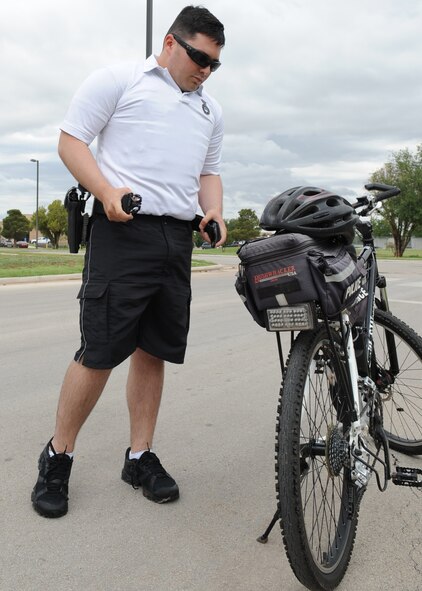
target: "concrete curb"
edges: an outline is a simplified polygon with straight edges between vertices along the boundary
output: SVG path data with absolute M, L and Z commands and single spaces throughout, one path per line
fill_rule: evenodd
M 0 278 L 0 287 L 3 285 L 17 284 L 38 283 L 52 282 L 59 281 L 82 280 L 82 276 L 81 272 L 76 274 L 64 274 L 58 275 L 36 276 L 20 277 Z M 192 268 L 190 272 L 206 272 L 224 269 L 224 265 L 218 264 Z

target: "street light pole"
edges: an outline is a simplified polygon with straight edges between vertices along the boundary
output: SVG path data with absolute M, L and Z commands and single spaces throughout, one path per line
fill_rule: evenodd
M 152 34 L 153 12 L 153 0 L 147 0 L 146 31 L 146 57 L 148 58 L 152 53 Z
M 31 159 L 30 161 L 36 163 L 37 167 L 37 171 L 36 190 L 36 248 L 38 248 L 38 218 L 39 198 L 39 160 L 35 159 Z

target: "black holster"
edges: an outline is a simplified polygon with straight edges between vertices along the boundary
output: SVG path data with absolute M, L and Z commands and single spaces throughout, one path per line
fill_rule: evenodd
M 86 244 L 88 238 L 89 228 L 89 214 L 85 212 L 86 201 L 88 200 L 91 194 L 79 184 L 77 188 L 73 187 L 68 191 L 65 197 L 64 205 L 68 212 L 68 239 L 69 251 L 72 253 L 76 253 L 79 251 L 79 247 Z

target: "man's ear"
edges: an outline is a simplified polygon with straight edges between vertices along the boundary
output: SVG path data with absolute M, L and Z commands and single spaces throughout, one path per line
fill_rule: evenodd
M 176 43 L 173 36 L 171 34 L 167 34 L 164 39 L 161 53 L 157 59 L 158 63 L 163 67 L 167 67 L 168 60 Z
M 167 34 L 164 39 L 163 44 L 163 50 L 172 52 L 171 51 L 176 42 L 172 34 Z

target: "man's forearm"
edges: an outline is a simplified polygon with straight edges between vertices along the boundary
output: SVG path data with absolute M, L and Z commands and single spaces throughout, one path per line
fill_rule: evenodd
M 226 239 L 227 233 L 223 218 L 223 190 L 221 178 L 220 176 L 212 175 L 202 175 L 200 179 L 200 190 L 198 196 L 199 203 L 205 215 L 203 221 L 200 225 L 200 229 L 203 230 L 207 222 L 213 219 L 219 224 L 221 235 L 221 239 L 217 244 L 217 246 L 223 244 Z
M 210 210 L 215 210 L 222 218 L 223 200 L 223 190 L 221 178 L 220 176 L 212 175 L 202 175 L 200 178 L 200 189 L 198 197 L 200 206 L 205 214 Z
M 66 133 L 62 132 L 60 136 L 58 152 L 62 160 L 68 169 L 77 181 L 103 203 L 104 209 L 107 216 L 110 221 L 121 221 L 125 222 L 132 219 L 132 215 L 124 213 L 121 204 L 121 200 L 124 194 L 131 192 L 131 189 L 127 187 L 114 188 L 103 175 L 100 170 L 94 157 L 89 148 L 85 143 Z

